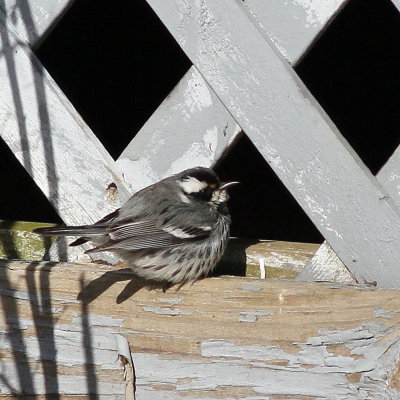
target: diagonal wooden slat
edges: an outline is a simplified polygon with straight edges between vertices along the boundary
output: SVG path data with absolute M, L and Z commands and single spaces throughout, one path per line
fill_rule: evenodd
M 134 191 L 178 171 L 183 167 L 196 165 L 213 166 L 235 140 L 241 129 L 193 65 L 181 81 L 160 106 L 149 120 L 136 135 L 117 161 L 124 173 L 124 177 L 131 184 Z M 248 5 L 252 14 L 256 16 L 261 27 L 267 28 L 268 34 L 282 54 L 291 64 L 295 64 L 303 55 L 348 0 L 331 0 L 328 4 L 316 2 L 300 2 L 296 0 L 283 1 L 245 0 L 244 4 Z
M 256 20 L 258 25 L 262 28 L 283 56 L 292 64 L 296 64 L 302 59 L 314 42 L 328 25 L 348 2 L 348 0 L 313 1 L 305 0 L 290 0 L 286 1 L 278 0 L 244 0 L 244 4 L 248 6 L 250 12 Z
M 126 199 L 128 195 L 114 161 L 90 130 L 30 50 L 14 31 L 12 23 L 2 12 L 0 18 L 0 39 L 1 47 L 0 70 L 0 106 L 1 136 L 22 164 L 49 199 L 63 220 L 69 224 L 93 222 L 114 209 L 122 201 Z M 112 197 L 107 191 L 107 186 L 113 182 L 118 183 L 119 195 Z
M 400 0 L 390 0 L 392 3 L 397 9 L 398 10 L 400 11 Z
M 18 35 L 19 39 L 24 41 L 32 47 L 36 45 L 40 42 L 74 2 L 76 0 L 26 0 L 22 1 L 18 0 L 0 0 L 0 10 L 9 17 L 9 21 L 13 26 Z
M 385 286 L 400 286 L 400 271 L 397 266 L 400 259 L 400 215 L 393 203 L 330 121 L 306 88 L 288 65 L 277 53 L 274 46 L 258 27 L 249 23 L 242 4 L 225 0 L 203 1 L 194 5 L 178 1 L 164 2 L 160 0 L 148 0 L 148 2 L 225 105 L 313 221 L 353 273 L 369 281 L 374 280 Z
M 314 256 L 307 264 L 297 276 L 295 280 L 304 281 L 336 281 L 345 282 L 354 281 L 354 279 L 341 261 L 330 247 L 326 240 L 317 251 Z M 400 145 L 381 169 L 377 175 L 377 179 L 383 188 L 398 207 L 400 207 Z
M 209 166 L 219 159 L 224 150 L 233 142 L 241 130 L 214 93 L 207 84 L 196 69 L 192 67 L 134 138 L 118 158 L 117 163 L 124 174 L 124 179 L 130 183 L 132 191 L 136 191 L 165 177 L 195 165 Z
M 317 251 L 314 256 L 296 278 L 296 280 L 312 281 L 319 280 L 327 281 L 328 280 L 344 281 L 355 280 L 347 270 L 345 266 L 330 247 L 326 240 Z M 375 177 L 397 206 L 400 207 L 400 145 Z M 400 0 L 391 0 L 394 6 L 400 11 Z

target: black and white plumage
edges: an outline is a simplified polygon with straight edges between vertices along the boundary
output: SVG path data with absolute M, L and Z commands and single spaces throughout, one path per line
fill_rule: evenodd
M 82 236 L 70 245 L 73 246 L 90 241 L 96 246 L 86 251 L 88 253 L 111 251 L 116 253 L 127 262 L 135 274 L 147 280 L 161 282 L 165 288 L 199 279 L 210 273 L 223 255 L 229 237 L 230 219 L 226 203 L 228 199 L 227 189 L 235 182 L 221 184 L 217 176 L 211 169 L 196 167 L 171 176 L 141 190 L 135 194 L 119 209 L 92 225 L 35 229 L 36 234 L 51 235 Z

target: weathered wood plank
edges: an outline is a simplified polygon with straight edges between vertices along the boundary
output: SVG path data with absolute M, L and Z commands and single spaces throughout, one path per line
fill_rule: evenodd
M 267 37 L 255 26 L 248 23 L 248 16 L 240 2 L 229 2 L 221 0 L 188 5 L 179 1 L 171 2 L 147 0 L 215 92 L 257 147 L 321 232 L 354 275 L 362 279 L 389 286 L 400 286 L 400 271 L 397 266 L 400 259 L 400 246 L 399 213 L 391 200 L 387 198 L 375 179 L 340 134 L 289 66 L 277 53 Z M 353 234 L 356 226 L 358 235 Z
M 317 244 L 290 242 L 258 240 L 241 238 L 231 238 L 221 263 L 218 269 L 221 273 L 232 275 L 238 275 L 269 278 L 274 277 L 293 278 L 301 271 L 314 254 L 318 247 Z M 54 238 L 48 238 L 32 233 L 33 229 L 45 226 L 52 226 L 51 224 L 17 221 L 0 221 L 0 259 L 9 260 L 18 260 L 40 261 L 49 250 Z M 79 257 L 79 262 L 90 261 L 89 257 L 80 252 Z
M 118 361 L 117 337 L 122 335 L 130 345 L 135 369 L 138 399 L 208 399 L 212 398 L 237 399 L 293 398 L 300 399 L 396 399 L 400 397 L 398 356 L 400 349 L 399 329 L 400 301 L 399 290 L 327 284 L 305 283 L 225 277 L 209 279 L 184 287 L 178 292 L 140 289 L 139 282 L 131 281 L 128 273 L 97 264 L 61 264 L 2 262 L 0 266 L 0 299 L 3 307 L 0 316 L 0 352 L 2 359 L 0 374 L 0 392 L 4 398 L 12 398 L 11 390 L 39 394 L 62 393 L 62 398 L 73 395 L 89 399 L 89 391 L 101 398 L 124 399 L 123 366 Z
M 266 240 L 258 241 L 250 239 L 240 238 L 231 238 L 222 260 L 222 265 L 219 266 L 219 270 L 228 275 L 242 275 L 264 279 L 275 278 L 294 278 L 301 271 L 317 250 L 319 246 L 318 244 L 277 241 L 270 241 Z

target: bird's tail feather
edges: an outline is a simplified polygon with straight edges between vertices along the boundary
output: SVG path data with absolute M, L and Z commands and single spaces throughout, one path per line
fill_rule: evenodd
M 103 234 L 106 230 L 106 226 L 102 225 L 86 225 L 82 226 L 73 226 L 51 227 L 47 227 L 34 229 L 33 232 L 34 233 L 46 236 L 78 236 L 82 235 L 87 236 L 94 236 Z

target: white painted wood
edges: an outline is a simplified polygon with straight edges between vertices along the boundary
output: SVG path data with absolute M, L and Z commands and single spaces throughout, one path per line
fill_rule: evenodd
M 296 64 L 306 53 L 315 40 L 338 13 L 348 0 L 326 0 L 322 1 L 308 0 L 289 0 L 285 1 L 279 0 L 244 0 L 244 2 L 258 22 L 260 27 L 264 30 L 283 56 L 292 64 Z
M 210 167 L 214 165 L 240 132 L 240 128 L 193 65 L 183 78 L 137 134 L 121 155 L 117 162 L 124 173 L 124 177 L 131 184 L 134 191 L 188 166 L 199 165 Z M 274 1 L 254 0 L 244 0 L 246 4 L 282 54 L 291 64 L 295 64 L 304 54 L 316 38 L 348 0 L 330 0 L 319 2 L 303 0 Z
M 51 202 L 63 220 L 69 224 L 78 224 L 94 222 L 115 208 L 129 196 L 113 160 L 35 57 L 25 44 L 20 42 L 13 33 L 3 13 L 0 17 L 0 39 L 2 56 L 0 60 L 0 135 Z M 118 195 L 113 197 L 107 191 L 108 185 L 114 181 L 120 189 Z
M 18 0 L 4 0 L 0 2 L 0 8 L 8 17 L 8 23 L 13 26 L 18 35 L 19 39 L 27 42 L 30 46 L 34 46 L 45 37 L 47 33 L 57 22 L 72 4 L 75 0 L 26 0 L 22 1 Z
M 388 286 L 400 286 L 400 272 L 398 265 L 400 258 L 400 235 L 399 214 L 391 200 L 387 198 L 375 179 L 340 134 L 289 66 L 277 53 L 274 46 L 258 27 L 250 24 L 241 2 L 230 2 L 222 0 L 208 1 L 190 5 L 179 0 L 168 2 L 157 0 L 147 0 L 227 108 L 252 140 L 275 171 L 345 263 L 356 276 Z M 354 234 L 355 226 L 358 234 Z
M 325 278 L 334 280 L 336 278 L 342 276 L 344 265 L 325 241 L 315 255 L 295 279 L 307 281 L 318 280 Z M 397 207 L 400 207 L 400 145 L 382 168 L 377 175 L 377 179 L 383 188 L 395 203 Z M 396 8 L 400 11 L 400 0 L 392 0 L 392 2 Z
M 400 0 L 391 0 L 391 1 L 396 8 L 400 11 Z
M 181 81 L 130 143 L 118 159 L 117 163 L 124 172 L 124 179 L 132 185 L 132 191 L 136 191 L 163 178 L 195 165 L 208 167 L 218 160 L 225 149 L 229 147 L 241 130 L 214 93 L 209 87 L 195 68 L 191 68 Z
M 299 281 L 315 281 L 332 282 L 355 283 L 355 280 L 343 263 L 339 259 L 326 241 L 318 248 L 315 254 L 302 270 L 298 274 L 295 279 Z
M 296 280 L 303 281 L 312 281 L 325 280 L 342 281 L 343 274 L 346 275 L 345 271 L 345 267 L 338 257 L 334 253 L 327 242 L 325 241 L 320 248 L 306 265 L 302 271 L 297 275 Z M 400 145 L 382 168 L 377 175 L 377 179 L 387 193 L 388 196 L 393 200 L 397 207 L 400 207 Z
M 378 180 L 385 189 L 390 197 L 392 198 L 396 205 L 396 206 L 400 208 L 400 145 L 381 169 L 377 175 Z

